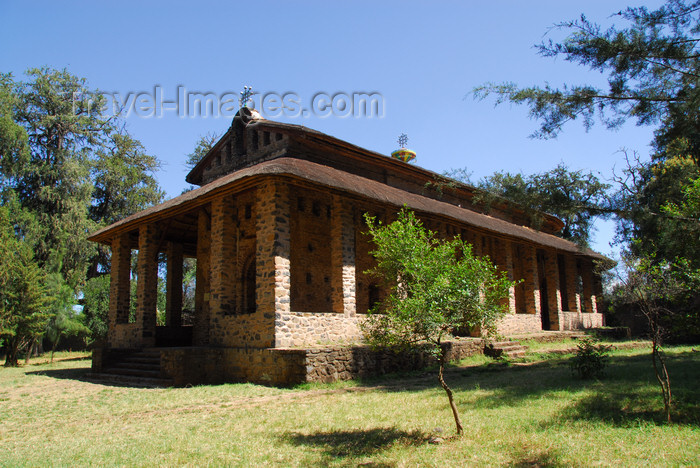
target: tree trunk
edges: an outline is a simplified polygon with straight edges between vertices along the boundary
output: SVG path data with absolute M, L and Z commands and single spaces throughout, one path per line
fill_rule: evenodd
M 6 350 L 7 348 L 6 360 L 4 366 L 7 367 L 15 367 L 19 366 L 17 357 L 19 344 L 17 340 L 13 338 L 7 341 L 7 345 Z
M 671 400 L 672 396 L 671 393 L 670 378 L 662 355 L 659 348 L 657 340 L 653 338 L 652 343 L 652 354 L 653 366 L 657 380 L 661 388 L 664 402 L 664 409 L 668 424 L 671 423 Z
M 438 375 L 440 384 L 447 394 L 451 409 L 455 420 L 457 435 L 460 436 L 463 434 L 463 429 L 457 408 L 453 398 L 453 393 L 444 380 L 443 374 L 445 365 L 445 357 L 444 352 L 441 348 L 440 354 L 439 365 L 439 375 Z
M 55 351 L 57 347 L 61 337 L 61 336 L 60 332 L 56 340 L 53 344 L 51 351 L 50 363 L 53 364 L 54 356 Z
M 25 356 L 25 365 L 29 365 L 29 361 L 32 356 L 33 355 L 36 341 L 36 338 L 32 338 L 27 347 L 27 350 Z

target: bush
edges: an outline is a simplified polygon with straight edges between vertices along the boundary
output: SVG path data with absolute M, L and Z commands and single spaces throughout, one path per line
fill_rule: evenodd
M 607 364 L 609 351 L 612 347 L 596 343 L 595 339 L 585 338 L 579 342 L 575 356 L 571 359 L 570 366 L 572 373 L 577 374 L 580 379 L 588 379 L 600 377 L 604 375 L 604 370 Z

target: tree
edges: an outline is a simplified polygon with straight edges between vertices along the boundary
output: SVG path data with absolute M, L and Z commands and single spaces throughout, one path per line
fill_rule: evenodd
M 51 355 L 51 362 L 53 362 L 54 353 L 63 337 L 74 336 L 86 336 L 90 334 L 90 329 L 84 325 L 77 314 L 73 309 L 74 301 L 74 297 L 72 289 L 68 285 L 63 282 L 59 274 L 52 274 L 47 278 L 48 290 L 48 294 L 53 299 L 47 311 L 50 318 L 46 326 L 45 335 L 52 344 Z
M 84 278 L 87 261 L 94 247 L 85 241 L 86 234 L 96 228 L 88 218 L 88 208 L 91 202 L 92 184 L 90 177 L 90 163 L 96 146 L 100 145 L 112 129 L 111 120 L 100 114 L 102 97 L 86 88 L 85 81 L 63 71 L 42 68 L 28 70 L 29 82 L 14 84 L 14 121 L 25 130 L 28 138 L 28 157 L 15 164 L 3 166 L 7 169 L 3 175 L 23 207 L 35 216 L 41 229 L 35 240 L 34 250 L 36 261 L 49 272 L 59 272 L 74 289 L 78 289 Z M 10 154 L 2 154 L 2 159 L 7 160 Z M 95 105 L 87 104 L 91 98 Z
M 4 175 L 0 179 L 0 190 L 4 190 L 7 185 L 12 185 L 14 181 L 5 177 L 9 175 L 17 173 L 17 168 L 25 165 L 29 159 L 28 142 L 27 134 L 23 127 L 16 122 L 15 110 L 18 103 L 18 97 L 14 92 L 14 82 L 11 74 L 0 74 L 0 174 Z
M 614 15 L 628 24 L 623 28 L 613 26 L 606 30 L 584 17 L 556 25 L 555 30 L 566 30 L 572 33 L 560 43 L 550 41 L 537 46 L 539 53 L 546 57 L 560 57 L 607 75 L 608 87 L 604 89 L 589 85 L 578 85 L 555 88 L 548 85 L 520 88 L 512 83 L 496 84 L 488 83 L 474 90 L 475 97 L 482 98 L 495 93 L 498 103 L 506 101 L 529 106 L 531 116 L 541 122 L 534 136 L 546 138 L 555 137 L 570 120 L 582 119 L 585 127 L 589 128 L 597 118 L 609 128 L 616 128 L 629 119 L 635 119 L 639 125 L 656 125 L 652 162 L 632 166 L 629 172 L 635 183 L 623 184 L 615 211 L 623 218 L 619 234 L 642 256 L 649 256 L 657 261 L 671 261 L 682 252 L 673 252 L 674 247 L 684 247 L 685 243 L 666 243 L 667 249 L 655 250 L 674 234 L 675 222 L 665 222 L 664 212 L 658 209 L 669 201 L 674 203 L 682 192 L 682 185 L 691 181 L 657 176 L 667 162 L 679 157 L 687 159 L 696 167 L 700 159 L 700 1 L 669 0 L 662 7 L 651 11 L 645 7 L 629 8 Z M 634 243 L 641 238 L 649 241 L 644 243 Z M 659 187 L 666 181 L 671 186 Z
M 425 229 L 412 212 L 404 208 L 393 223 L 384 226 L 372 216 L 365 216 L 369 228 L 368 232 L 377 248 L 372 253 L 378 264 L 369 272 L 383 281 L 389 293 L 369 314 L 363 326 L 368 342 L 373 345 L 407 350 L 426 349 L 437 358 L 439 365 L 438 380 L 447 395 L 454 418 L 458 436 L 464 432 L 452 391 L 443 378 L 446 359 L 443 341 L 450 336 L 452 330 L 463 327 L 478 327 L 491 334 L 495 333 L 496 324 L 506 311 L 508 290 L 513 283 L 486 258 L 474 257 L 471 246 L 457 237 L 451 240 L 438 240 L 434 233 Z
M 557 24 L 554 28 L 573 31 L 562 43 L 547 42 L 537 45 L 538 52 L 545 57 L 564 56 L 565 60 L 608 74 L 608 89 L 604 90 L 588 85 L 553 88 L 549 86 L 521 88 L 512 83 L 496 85 L 490 83 L 475 89 L 475 95 L 482 98 L 495 92 L 499 102 L 507 101 L 529 105 L 531 116 L 541 121 L 541 125 L 535 136 L 555 137 L 566 122 L 580 118 L 588 129 L 593 124 L 596 114 L 608 128 L 616 128 L 629 118 L 635 118 L 641 124 L 663 123 L 655 140 L 660 150 L 680 135 L 695 133 L 691 146 L 695 149 L 692 154 L 700 154 L 700 136 L 697 132 L 700 114 L 700 96 L 697 85 L 700 74 L 700 55 L 698 51 L 700 28 L 700 2 L 687 2 L 683 0 L 670 0 L 658 10 L 650 11 L 645 7 L 629 8 L 614 15 L 628 22 L 629 26 L 623 30 L 613 26 L 603 32 L 600 26 L 589 21 L 582 15 L 580 19 Z
M 0 257 L 0 337 L 4 342 L 6 349 L 6 359 L 5 366 L 18 366 L 18 352 L 38 338 L 43 332 L 50 317 L 45 308 L 50 303 L 50 299 L 46 294 L 46 279 L 45 274 L 34 259 L 32 250 L 28 244 L 18 237 L 11 222 L 7 208 L 0 206 L 0 251 L 4 253 Z
M 680 259 L 673 263 L 659 262 L 652 258 L 640 258 L 627 255 L 624 260 L 627 274 L 620 282 L 615 291 L 616 302 L 631 304 L 639 309 L 646 319 L 652 346 L 652 362 L 655 375 L 660 387 L 664 403 L 664 412 L 668 423 L 671 423 L 672 405 L 671 381 L 663 352 L 663 345 L 673 328 L 678 322 L 673 316 L 679 313 L 677 306 L 681 303 L 687 303 L 696 298 L 696 292 L 700 287 L 700 269 L 693 269 L 686 260 Z M 698 307 L 696 303 L 689 307 Z
M 194 150 L 186 156 L 185 166 L 189 169 L 194 168 L 199 162 L 213 147 L 219 139 L 221 135 L 214 132 L 209 132 L 206 134 L 201 136 L 196 145 Z
M 83 289 L 83 308 L 82 313 L 84 318 L 83 322 L 91 331 L 90 335 L 93 341 L 105 339 L 107 336 L 110 287 L 110 276 L 105 274 L 88 279 Z
M 661 161 L 642 162 L 637 158 L 622 175 L 616 176 L 619 189 L 613 201 L 613 205 L 620 214 L 618 222 L 618 235 L 620 239 L 627 242 L 630 253 L 640 257 L 649 257 L 661 262 L 672 262 L 678 257 L 686 258 L 691 264 L 700 269 L 700 251 L 697 247 L 700 240 L 700 227 L 699 214 L 696 210 L 693 216 L 692 200 L 691 200 L 694 181 L 700 178 L 700 169 L 689 155 L 679 151 L 676 155 Z
M 541 226 L 543 212 L 554 215 L 564 222 L 564 228 L 557 234 L 561 237 L 585 246 L 589 245 L 595 217 L 599 216 L 608 217 L 607 209 L 600 208 L 608 204 L 608 191 L 610 185 L 601 181 L 595 174 L 581 170 L 573 171 L 561 162 L 554 170 L 528 176 L 503 172 L 497 172 L 481 181 L 479 187 L 487 191 L 487 195 L 482 196 L 478 199 L 489 204 L 491 194 L 506 198 L 526 208 L 534 226 Z
M 96 151 L 96 156 L 91 169 L 94 186 L 89 213 L 90 219 L 98 226 L 108 225 L 162 201 L 165 194 L 160 188 L 154 174 L 160 167 L 160 161 L 154 156 L 146 154 L 143 145 L 128 134 L 114 132 L 109 137 L 105 144 Z M 109 271 L 109 255 L 105 246 L 97 246 L 95 255 L 91 259 L 87 277 L 91 278 Z

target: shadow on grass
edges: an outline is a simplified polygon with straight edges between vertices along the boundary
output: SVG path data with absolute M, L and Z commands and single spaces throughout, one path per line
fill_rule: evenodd
M 86 367 L 84 368 L 53 369 L 38 370 L 26 372 L 26 375 L 44 376 L 59 379 L 87 381 L 86 375 L 90 372 L 90 368 Z
M 328 460 L 346 459 L 353 462 L 360 461 L 356 459 L 374 455 L 386 450 L 395 445 L 405 446 L 416 446 L 426 443 L 429 439 L 429 435 L 420 431 L 404 431 L 393 428 L 378 428 L 361 430 L 322 432 L 309 434 L 295 433 L 288 433 L 282 436 L 283 441 L 298 446 L 315 447 L 321 449 Z M 393 465 L 370 464 L 364 466 L 391 466 Z
M 473 409 L 493 409 L 519 406 L 529 399 L 558 394 L 563 398 L 569 398 L 572 403 L 555 419 L 559 422 L 584 419 L 604 422 L 618 426 L 636 425 L 640 420 L 658 424 L 663 424 L 663 404 L 659 387 L 654 375 L 649 353 L 631 355 L 615 355 L 611 357 L 604 377 L 599 380 L 583 380 L 573 376 L 568 365 L 570 359 L 558 357 L 541 362 L 525 364 L 511 363 L 491 363 L 478 366 L 449 368 L 446 374 L 446 381 L 453 390 L 466 392 L 478 390 L 481 395 L 472 396 L 466 404 Z M 700 426 L 700 389 L 697 378 L 700 367 L 700 353 L 689 351 L 669 354 L 667 363 L 671 377 L 674 400 L 672 415 L 673 423 Z M 419 376 L 410 373 L 404 378 L 396 377 L 390 379 L 367 381 L 360 384 L 388 392 L 410 392 L 436 388 L 435 398 L 445 398 L 438 386 L 436 370 Z
M 553 448 L 547 451 L 538 450 L 533 453 L 529 450 L 521 447 L 515 449 L 512 455 L 513 459 L 507 466 L 513 468 L 551 468 L 569 466 L 561 461 L 561 454 Z

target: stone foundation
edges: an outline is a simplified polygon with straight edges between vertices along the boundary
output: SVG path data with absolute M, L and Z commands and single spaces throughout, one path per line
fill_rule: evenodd
M 582 329 L 602 327 L 605 323 L 603 314 L 597 313 L 583 313 L 563 311 L 559 313 L 559 318 L 560 330 L 577 330 Z
M 351 346 L 340 346 L 308 349 L 187 347 L 173 348 L 157 348 L 160 353 L 161 379 L 172 379 L 174 386 L 179 387 L 202 384 L 218 384 L 230 382 L 248 382 L 278 386 L 287 386 L 307 382 L 328 382 L 381 375 L 392 372 L 416 370 L 436 363 L 435 358 L 425 353 L 399 353 L 383 350 L 374 350 L 365 345 Z M 476 338 L 465 338 L 443 344 L 449 361 L 456 361 L 468 356 L 483 353 L 484 341 Z M 135 350 L 94 348 L 92 372 L 100 372 Z
M 542 329 L 541 315 L 538 313 L 536 314 L 507 314 L 499 321 L 497 329 L 499 334 L 507 336 L 515 334 L 523 334 L 541 331 Z
M 362 317 L 331 313 L 289 312 L 277 312 L 275 324 L 276 334 L 276 343 L 278 347 L 288 347 L 311 346 L 358 342 L 364 338 L 358 324 Z

